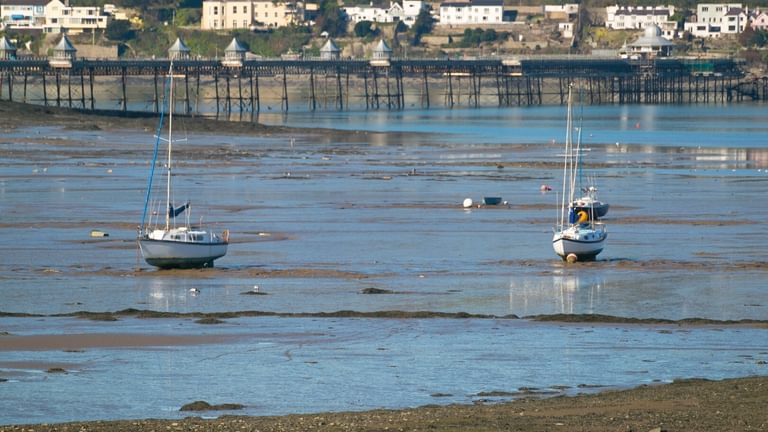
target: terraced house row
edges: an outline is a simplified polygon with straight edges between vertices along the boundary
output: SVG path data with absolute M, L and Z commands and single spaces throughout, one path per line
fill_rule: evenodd
M 687 33 L 697 37 L 716 37 L 743 32 L 748 27 L 758 30 L 768 30 L 768 12 L 758 8 L 750 9 L 739 3 L 702 3 L 697 5 L 695 13 L 681 27 L 673 18 L 678 11 L 671 5 L 650 6 L 614 5 L 605 8 L 605 26 L 611 29 L 622 30 L 643 29 L 653 24 L 661 28 L 663 38 L 672 39 Z M 351 23 L 366 21 L 383 23 L 402 22 L 411 26 L 423 10 L 430 10 L 437 24 L 449 26 L 457 25 L 504 26 L 525 18 L 532 8 L 526 7 L 526 14 L 517 14 L 519 7 L 504 4 L 503 0 L 449 0 L 441 3 L 418 0 L 390 1 L 389 6 L 340 6 Z M 26 30 L 47 33 L 87 33 L 105 29 L 112 20 L 129 18 L 114 5 L 94 6 L 70 6 L 69 0 L 4 0 L 0 6 L 0 30 Z M 318 4 L 312 1 L 249 0 L 203 0 L 200 29 L 211 30 L 276 28 L 294 24 L 313 24 L 318 12 Z M 543 4 L 536 13 L 563 23 L 561 31 L 569 31 L 578 16 L 580 4 Z

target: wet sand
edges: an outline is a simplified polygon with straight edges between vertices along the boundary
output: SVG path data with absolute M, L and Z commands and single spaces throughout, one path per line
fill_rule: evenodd
M 391 411 L 386 410 L 357 413 L 331 413 L 274 417 L 224 417 L 212 420 L 203 419 L 106 421 L 49 425 L 17 426 L 0 426 L 0 431 L 68 431 L 235 430 L 287 431 L 322 430 L 328 431 L 419 430 L 452 431 L 464 430 L 577 431 L 637 431 L 768 430 L 768 378 L 757 377 L 719 381 L 689 380 L 667 385 L 644 386 L 633 390 L 604 392 L 596 395 L 544 399 L 530 398 L 502 404 L 481 403 L 471 406 L 456 405 Z M 157 122 L 154 116 L 135 115 L 130 118 L 87 114 L 63 109 L 39 107 L 0 102 L 0 127 L 8 130 L 20 125 L 58 125 L 81 130 L 142 129 L 152 130 Z M 141 335 L 85 335 L 22 337 L 6 334 L 0 336 L 3 349 L 51 349 L 74 350 L 97 346 L 117 346 L 121 347 L 205 343 L 214 342 L 203 337 L 180 337 Z M 232 123 L 196 118 L 187 124 L 201 131 L 226 133 L 295 134 L 304 132 L 249 123 Z M 244 277 L 303 277 L 364 278 L 370 275 L 337 270 L 298 269 L 284 270 L 245 269 L 227 271 L 229 275 L 240 271 Z M 595 266 L 605 265 L 634 269 L 702 269 L 710 264 L 662 261 L 639 262 L 622 260 L 588 264 Z M 625 318 L 590 315 L 528 317 L 541 320 L 616 323 L 655 324 L 669 320 L 629 320 Z M 311 314 L 310 316 L 354 316 L 398 318 L 424 318 L 423 314 L 391 311 L 375 313 L 340 312 Z M 124 316 L 159 315 L 150 311 L 84 312 L 82 318 L 109 321 Z M 720 221 L 709 220 L 669 221 L 646 217 L 626 223 L 722 224 L 743 224 L 742 220 Z M 703 322 L 672 322 L 681 325 L 735 325 L 766 326 L 766 321 Z M 765 262 L 722 264 L 717 271 L 740 271 L 745 268 L 765 270 Z M 312 133 L 332 136 L 335 141 L 342 141 L 351 134 L 359 141 L 359 133 L 321 130 Z M 186 316 L 203 319 L 225 319 L 238 313 L 217 314 L 170 314 L 174 317 Z M 67 366 L 52 364 L 46 366 L 52 374 Z M 215 416 L 215 412 L 200 412 L 200 416 Z M 206 275 L 216 274 L 215 268 Z M 116 273 L 105 268 L 104 273 Z M 3 228 L 14 227 L 7 223 Z M 167 272 L 172 277 L 177 273 Z

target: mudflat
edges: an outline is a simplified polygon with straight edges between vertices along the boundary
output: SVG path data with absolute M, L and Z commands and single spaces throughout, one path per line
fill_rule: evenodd
M 184 420 L 125 420 L 0 426 L 0 431 L 157 431 L 161 430 L 184 431 L 256 430 L 261 431 L 381 431 L 385 430 L 476 431 L 674 431 L 768 431 L 768 377 L 750 377 L 719 381 L 685 380 L 667 384 L 650 385 L 622 391 L 606 391 L 595 394 L 551 398 L 529 397 L 506 403 L 482 402 L 471 405 L 430 406 L 401 410 L 378 410 L 362 412 L 345 412 L 256 417 L 224 416 L 213 419 L 201 418 L 218 416 L 216 411 L 193 412 Z M 156 117 L 151 115 L 114 116 L 109 113 L 94 114 L 65 109 L 0 102 L 0 128 L 11 128 L 21 125 L 54 125 L 78 129 L 153 129 L 156 125 Z M 233 123 L 204 119 L 188 123 L 199 130 L 238 133 L 258 132 L 279 134 L 286 133 L 288 129 L 268 127 L 253 123 Z M 179 339 L 163 340 L 163 344 L 206 343 L 201 339 L 187 340 Z M 149 335 L 130 335 L 131 342 L 138 344 L 146 342 Z M 340 137 L 349 132 L 313 130 L 313 134 L 324 133 Z M 51 344 L 62 340 L 25 340 L 24 343 Z M 678 267 L 677 263 L 655 262 L 643 265 Z M 333 273 L 339 277 L 356 277 L 355 273 Z M 69 340 L 89 346 L 76 335 Z M 107 344 L 90 339 L 89 344 Z M 318 270 L 311 270 L 311 276 L 318 276 Z M 764 263 L 754 263 L 759 268 L 764 268 Z M 623 265 L 641 266 L 632 262 Z M 109 338 L 109 343 L 121 342 Z
M 598 394 L 544 399 L 529 398 L 500 404 L 433 406 L 402 410 L 384 410 L 261 417 L 226 416 L 214 419 L 191 417 L 180 420 L 140 420 L 77 422 L 57 424 L 0 426 L 0 432 L 27 431 L 45 432 L 62 431 L 174 431 L 346 431 L 551 431 L 677 431 L 768 431 L 768 377 L 754 377 L 720 381 L 686 380 L 664 385 L 645 386 L 631 390 L 603 392 Z

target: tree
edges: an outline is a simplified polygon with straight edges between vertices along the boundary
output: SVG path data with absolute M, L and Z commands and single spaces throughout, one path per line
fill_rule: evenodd
M 355 25 L 354 29 L 354 33 L 356 37 L 363 38 L 369 36 L 374 36 L 378 34 L 378 30 L 373 27 L 373 23 L 370 21 L 360 21 Z
M 126 41 L 135 38 L 136 34 L 132 28 L 130 22 L 125 20 L 113 20 L 107 26 L 105 34 L 108 39 L 115 41 Z
M 334 37 L 344 35 L 346 32 L 346 19 L 336 0 L 321 0 L 318 16 L 316 20 L 316 28 L 319 33 L 326 32 L 330 37 Z
M 429 34 L 432 30 L 434 26 L 435 21 L 431 14 L 428 6 L 420 11 L 412 28 L 413 33 L 413 37 L 411 43 L 414 46 L 421 44 L 421 39 L 425 34 Z
M 768 41 L 768 32 L 761 30 L 754 30 L 751 26 L 747 26 L 743 32 L 738 35 L 738 39 L 740 44 L 745 47 L 764 47 Z

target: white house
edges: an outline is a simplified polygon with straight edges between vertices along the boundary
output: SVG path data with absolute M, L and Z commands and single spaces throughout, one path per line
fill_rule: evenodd
M 303 20 L 303 11 L 296 3 L 284 1 L 260 0 L 203 0 L 201 26 L 201 30 L 244 29 L 248 29 L 258 24 L 267 27 L 282 27 Z
M 482 24 L 501 24 L 503 21 L 503 0 L 472 0 L 469 2 L 448 2 L 440 4 L 440 18 L 439 25 L 459 25 Z
M 645 7 L 641 6 L 636 7 L 630 6 L 621 6 L 616 5 L 606 7 L 606 17 L 605 26 L 610 29 L 622 30 L 637 29 L 644 29 L 653 24 L 663 27 L 668 26 L 672 17 L 675 13 L 675 7 L 670 5 L 666 6 Z
M 68 5 L 69 2 L 64 3 L 59 0 L 52 0 L 45 6 L 45 12 L 46 22 L 42 29 L 46 33 L 66 33 L 75 34 L 85 32 L 92 32 L 98 29 L 105 29 L 111 20 L 111 16 L 103 12 L 100 6 L 84 6 L 72 7 Z
M 564 38 L 569 39 L 573 37 L 574 31 L 574 23 L 572 22 L 562 22 L 558 23 L 558 30 L 562 36 Z
M 406 24 L 410 26 L 414 24 L 417 18 L 421 11 L 427 9 L 427 2 L 420 0 L 403 0 L 403 5 L 404 14 L 402 19 Z
M 545 17 L 549 19 L 562 20 L 567 20 L 569 21 L 577 17 L 579 12 L 579 4 L 575 3 L 570 4 L 560 4 L 544 5 L 544 11 Z
M 358 6 L 342 7 L 350 22 L 357 23 L 363 21 L 386 23 L 401 21 L 410 26 L 414 24 L 421 10 L 426 9 L 426 3 L 421 0 L 404 0 L 401 4 L 394 1 L 390 3 L 389 7 L 385 8 L 370 6 Z
M 762 31 L 768 30 L 768 13 L 764 12 L 757 11 L 755 15 L 751 22 L 751 27 L 755 30 L 764 30 Z
M 348 20 L 354 23 L 365 21 L 381 23 L 390 23 L 400 19 L 404 12 L 402 7 L 397 3 L 391 2 L 389 7 L 385 8 L 381 7 L 376 7 L 371 5 L 367 6 L 358 6 L 342 7 L 342 9 L 347 16 Z
M 748 24 L 748 15 L 740 3 L 727 4 L 725 3 L 713 4 L 711 3 L 697 4 L 696 20 L 694 21 L 685 23 L 685 30 L 697 37 L 718 37 L 724 34 L 737 34 L 742 32 Z
M 50 0 L 10 0 L 4 1 L 0 8 L 0 19 L 7 28 L 20 29 L 37 29 L 41 30 L 45 24 L 45 6 Z
M 40 30 L 46 33 L 66 33 L 75 34 L 85 32 L 92 32 L 98 29 L 106 29 L 112 17 L 97 6 L 69 6 L 69 0 L 6 0 L 0 8 L 0 18 L 7 29 L 25 29 Z

